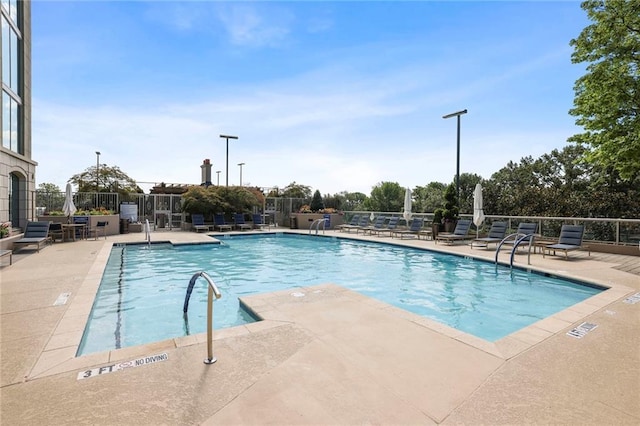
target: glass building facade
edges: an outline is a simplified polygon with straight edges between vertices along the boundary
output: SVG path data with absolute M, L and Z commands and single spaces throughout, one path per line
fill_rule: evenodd
M 31 157 L 31 1 L 1 0 L 1 62 L 2 104 L 0 121 L 2 125 L 0 152 L 0 222 L 10 222 L 15 227 L 24 227 L 28 220 L 34 220 L 35 171 L 37 164 Z

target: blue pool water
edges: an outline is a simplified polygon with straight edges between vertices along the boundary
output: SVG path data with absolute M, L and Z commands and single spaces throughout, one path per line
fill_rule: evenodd
M 193 273 L 203 270 L 213 277 L 223 296 L 214 302 L 214 327 L 218 329 L 255 321 L 239 307 L 238 297 L 300 286 L 335 283 L 406 310 L 435 320 L 489 341 L 494 341 L 583 300 L 603 290 L 569 281 L 462 257 L 374 242 L 370 243 L 337 238 L 279 234 L 264 234 L 255 236 L 236 236 L 223 239 L 223 244 L 189 245 L 173 246 L 169 244 L 119 246 L 112 250 L 79 351 L 79 355 L 147 343 L 206 331 L 207 284 L 203 279 L 198 280 L 190 299 L 187 325 L 182 311 L 187 285 Z

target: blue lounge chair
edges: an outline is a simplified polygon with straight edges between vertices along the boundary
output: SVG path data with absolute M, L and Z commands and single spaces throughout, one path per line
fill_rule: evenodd
M 204 220 L 204 216 L 201 214 L 192 214 L 191 216 L 192 220 L 192 224 L 193 228 L 196 232 L 200 232 L 201 230 L 208 231 L 209 231 L 209 226 L 205 224 Z
M 265 227 L 270 228 L 270 226 L 268 223 L 264 223 L 262 214 L 253 214 L 252 217 L 253 223 L 253 227 L 256 228 L 261 229 L 261 230 Z
M 379 229 L 375 229 L 370 231 L 371 234 L 375 233 L 379 236 L 381 235 L 380 234 L 388 232 L 391 237 L 391 234 L 397 230 L 397 227 L 400 217 L 396 216 L 389 218 L 389 221 L 386 226 Z
M 359 229 L 365 228 L 370 225 L 369 224 L 370 220 L 368 215 L 365 215 L 361 216 L 357 225 L 355 226 L 347 226 L 343 228 L 345 231 L 349 232 L 352 230 L 356 230 L 357 233 Z
M 537 223 L 520 222 L 518 226 L 516 233 L 508 235 L 501 244 L 508 245 L 514 245 L 519 239 L 520 241 L 518 247 L 522 247 L 530 244 L 532 236 L 534 238 L 537 231 Z M 500 245 L 498 248 L 502 247 Z
M 224 217 L 224 214 L 219 213 L 215 213 L 214 216 L 214 230 L 217 229 L 220 231 L 230 231 L 234 228 L 231 224 L 227 224 Z
M 28 222 L 25 228 L 24 234 L 22 238 L 14 242 L 14 247 L 18 246 L 21 248 L 25 246 L 33 245 L 37 245 L 37 251 L 39 252 L 41 246 L 47 243 L 50 239 L 48 234 L 49 232 L 50 222 L 40 221 L 38 222 Z
M 365 235 L 367 232 L 371 233 L 378 230 L 382 229 L 386 220 L 385 216 L 379 215 L 375 220 L 373 224 L 373 225 L 363 227 L 359 227 L 355 230 L 358 234 L 361 230 Z
M 245 222 L 244 215 L 243 213 L 236 213 L 234 216 L 234 220 L 236 229 L 244 230 L 248 230 L 252 229 L 252 225 Z
M 349 223 L 336 226 L 336 230 L 337 229 L 341 232 L 348 229 L 348 228 L 357 227 L 359 223 L 360 219 L 360 215 L 356 214 L 351 219 Z
M 487 237 L 475 238 L 471 243 L 471 249 L 474 245 L 483 247 L 488 248 L 490 244 L 497 244 L 501 242 L 504 238 L 506 233 L 507 227 L 507 222 L 497 221 L 492 223 L 489 231 Z
M 461 241 L 469 239 L 468 233 L 471 225 L 471 220 L 461 219 L 457 222 L 453 233 L 439 233 L 436 238 L 434 242 L 443 241 L 447 242 L 452 245 L 455 241 Z
M 413 218 L 408 229 L 398 230 L 392 233 L 391 236 L 399 236 L 401 240 L 405 237 L 409 238 L 413 238 L 415 237 L 419 239 L 420 233 L 422 230 L 423 224 L 424 222 L 422 218 L 416 218 Z
M 579 250 L 583 248 L 582 243 L 584 232 L 584 225 L 562 225 L 558 243 L 547 245 L 542 248 L 543 258 L 548 250 L 549 252 L 553 251 L 554 256 L 556 251 L 565 251 L 565 260 L 568 260 L 568 251 Z M 589 256 L 590 254 L 590 248 L 589 250 Z

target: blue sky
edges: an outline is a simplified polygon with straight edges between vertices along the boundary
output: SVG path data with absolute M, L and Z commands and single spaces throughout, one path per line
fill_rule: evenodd
M 48 182 L 64 187 L 68 178 L 96 164 L 95 151 L 101 151 L 100 163 L 117 167 L 139 182 L 200 183 L 202 160 L 209 158 L 223 185 L 226 177 L 226 145 L 220 134 L 238 135 L 239 140 L 229 142 L 229 185 L 239 184 L 241 162 L 244 185 L 282 188 L 294 181 L 326 194 L 344 191 L 369 193 L 378 182 L 389 181 L 412 187 L 435 181 L 450 183 L 456 174 L 456 121 L 441 116 L 467 108 L 469 112 L 462 116 L 460 170 L 487 178 L 507 164 L 528 155 L 536 157 L 566 145 L 566 139 L 579 131 L 568 111 L 572 107 L 574 81 L 584 73 L 584 65 L 571 65 L 569 41 L 590 23 L 577 1 L 547 2 L 416 1 L 400 2 L 318 2 L 110 1 L 33 1 L 32 6 L 33 158 L 38 161 L 37 184 Z

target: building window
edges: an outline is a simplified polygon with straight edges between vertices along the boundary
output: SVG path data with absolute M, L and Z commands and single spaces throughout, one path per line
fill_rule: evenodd
M 8 189 L 9 207 L 9 220 L 12 224 L 13 227 L 19 227 L 19 208 L 20 204 L 19 195 L 20 194 L 19 187 L 20 184 L 19 179 L 15 174 L 11 173 L 9 176 L 9 185 Z
M 20 154 L 24 154 L 24 147 L 20 137 L 21 133 L 20 125 L 21 109 L 20 69 L 19 62 L 21 42 L 21 37 L 16 26 L 18 5 L 16 0 L 2 0 L 2 18 L 1 22 L 2 32 L 2 146 Z

